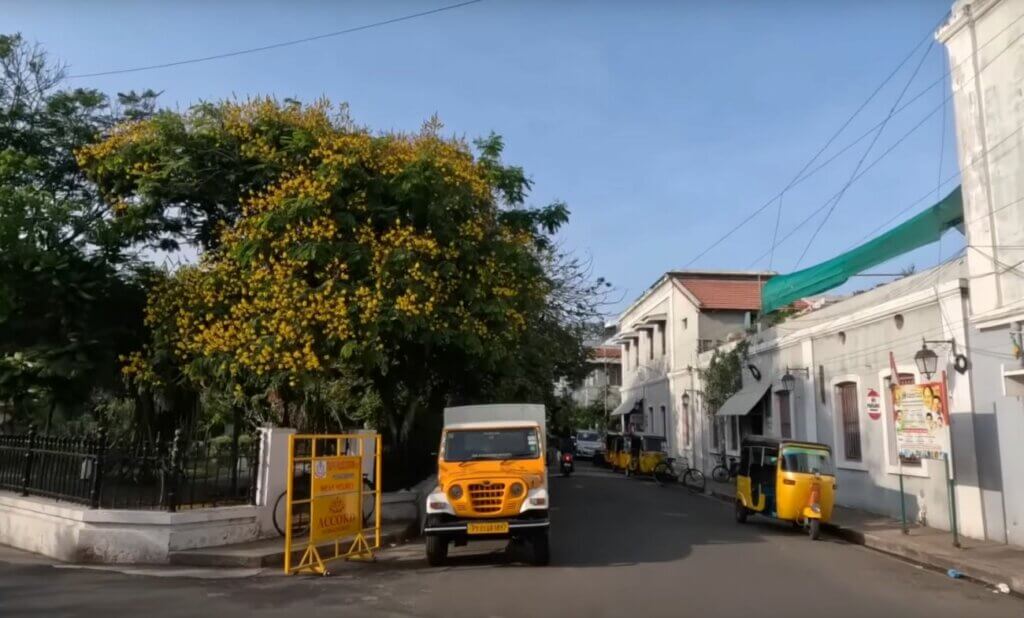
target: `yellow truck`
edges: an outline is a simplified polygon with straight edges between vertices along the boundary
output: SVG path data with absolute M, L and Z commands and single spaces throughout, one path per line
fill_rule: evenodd
M 546 427 L 544 406 L 528 404 L 498 404 L 447 408 L 438 456 L 438 484 L 427 497 L 424 530 L 427 562 L 433 566 L 445 564 L 451 543 L 460 546 L 475 540 L 508 539 L 512 542 L 528 546 L 532 564 L 545 565 L 550 561 L 549 536 Z

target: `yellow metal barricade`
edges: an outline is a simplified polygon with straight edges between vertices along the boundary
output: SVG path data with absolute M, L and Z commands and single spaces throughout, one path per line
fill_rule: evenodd
M 351 434 L 296 434 L 289 437 L 288 477 L 284 568 L 287 575 L 307 571 L 320 574 L 327 574 L 326 562 L 339 559 L 370 559 L 381 544 L 381 437 L 375 433 L 355 433 Z M 292 553 L 304 547 L 299 563 L 293 565 Z M 372 446 L 372 457 L 368 452 Z M 300 534 L 306 528 L 308 533 Z

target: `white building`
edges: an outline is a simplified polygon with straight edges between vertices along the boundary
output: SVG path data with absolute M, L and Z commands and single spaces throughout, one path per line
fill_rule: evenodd
M 606 413 L 610 413 L 620 405 L 620 389 L 622 382 L 621 351 L 619 346 L 613 345 L 599 344 L 591 347 L 592 354 L 588 361 L 591 369 L 581 384 L 571 391 L 571 395 L 574 401 L 578 406 L 587 407 L 594 405 L 604 406 Z
M 621 346 L 623 384 L 621 404 L 613 413 L 626 431 L 639 431 L 666 436 L 670 454 L 687 458 L 696 465 L 705 465 L 706 450 L 700 447 L 698 430 L 704 420 L 695 412 L 699 378 L 696 368 L 699 353 L 714 348 L 727 341 L 741 339 L 756 318 L 761 304 L 760 290 L 763 284 L 774 273 L 726 271 L 672 271 L 662 276 L 617 318 L 618 334 L 613 340 Z
M 1024 546 L 1024 454 L 1019 443 L 1024 434 L 1024 366 L 1020 361 L 1021 333 L 1024 322 L 1024 114 L 1024 92 L 1021 87 L 1024 62 L 1024 0 L 962 0 L 955 3 L 949 20 L 936 34 L 949 52 L 964 206 L 971 323 L 976 329 L 966 344 L 987 353 L 974 355 L 970 373 L 976 386 L 973 404 L 978 450 L 988 455 L 979 461 L 977 480 L 983 499 L 985 526 L 991 538 Z
M 890 353 L 894 356 L 902 383 L 927 381 L 920 374 L 913 358 L 927 339 L 940 357 L 937 372 L 946 371 L 949 387 L 955 491 L 960 533 L 973 538 L 1001 539 L 1002 513 L 998 525 L 987 525 L 978 471 L 988 455 L 980 450 L 976 435 L 983 429 L 975 412 L 974 367 L 982 362 L 984 352 L 967 347 L 977 333 L 969 323 L 966 262 L 963 258 L 867 291 L 750 336 L 742 390 L 716 413 L 727 429 L 720 440 L 710 439 L 713 451 L 738 456 L 738 443 L 743 435 L 753 433 L 821 442 L 832 446 L 838 484 L 837 503 L 900 518 L 900 474 L 904 482 L 904 499 L 909 519 L 942 529 L 950 529 L 948 490 L 943 461 L 899 460 L 892 415 L 889 409 Z M 954 353 L 967 353 L 969 369 L 961 373 L 954 369 Z M 957 341 L 957 351 L 938 341 Z M 705 367 L 711 356 L 705 353 L 700 362 Z M 788 373 L 793 379 L 790 385 L 782 380 Z

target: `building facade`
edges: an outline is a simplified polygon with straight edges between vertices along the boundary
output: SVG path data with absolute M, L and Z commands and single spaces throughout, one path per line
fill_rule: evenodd
M 774 273 L 723 271 L 672 271 L 664 275 L 618 317 L 615 341 L 620 347 L 622 364 L 622 402 L 613 412 L 613 417 L 624 431 L 636 431 L 665 436 L 670 453 L 702 467 L 709 452 L 700 445 L 702 417 L 697 413 L 699 377 L 696 363 L 701 352 L 743 337 L 756 319 L 760 304 L 761 285 Z
M 571 396 L 576 404 L 581 407 L 602 406 L 608 415 L 620 405 L 620 389 L 622 382 L 621 351 L 618 345 L 602 344 L 591 346 L 592 354 L 588 360 L 591 370 L 581 384 L 571 391 Z
M 936 34 L 948 50 L 964 204 L 964 226 L 967 239 L 969 319 L 973 328 L 968 345 L 984 353 L 974 354 L 970 373 L 975 387 L 973 404 L 978 448 L 989 455 L 979 460 L 978 481 L 982 496 L 986 528 L 991 538 L 1024 546 L 1024 453 L 1017 442 L 1024 436 L 1024 369 L 1021 359 L 1021 333 L 1024 328 L 1024 92 L 1020 89 L 1024 54 L 1024 0 L 960 0 L 953 5 L 950 18 Z

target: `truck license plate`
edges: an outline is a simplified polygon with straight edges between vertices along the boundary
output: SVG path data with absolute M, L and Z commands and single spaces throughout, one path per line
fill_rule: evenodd
M 467 523 L 467 532 L 472 535 L 481 534 L 497 534 L 508 533 L 509 529 L 509 525 L 508 522 L 476 522 L 476 523 Z

